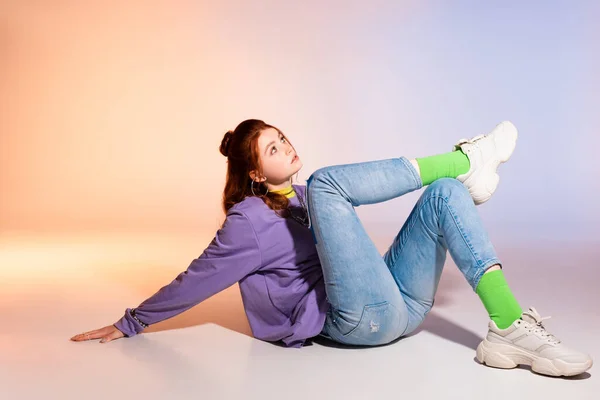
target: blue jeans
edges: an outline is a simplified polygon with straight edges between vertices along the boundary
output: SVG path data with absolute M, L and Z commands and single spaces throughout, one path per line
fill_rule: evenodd
M 500 264 L 468 190 L 459 180 L 448 178 L 439 179 L 427 187 L 383 258 L 366 232 L 353 207 L 387 201 L 421 188 L 422 182 L 417 172 L 405 157 L 391 159 L 325 167 L 314 172 L 307 181 L 307 203 L 311 229 L 321 263 L 329 306 L 322 335 L 341 343 L 355 345 L 379 345 L 388 343 L 415 330 L 431 309 L 448 250 L 456 264 L 474 290 L 484 272 L 495 264 Z

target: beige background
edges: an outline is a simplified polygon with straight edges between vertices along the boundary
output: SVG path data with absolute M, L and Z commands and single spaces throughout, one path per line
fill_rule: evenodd
M 252 339 L 237 284 L 173 318 L 153 325 L 141 335 L 104 344 L 68 341 L 73 335 L 109 325 L 175 278 L 208 245 L 223 217 L 220 203 L 226 165 L 218 149 L 223 134 L 245 118 L 260 118 L 281 128 L 290 137 L 304 163 L 299 182 L 320 166 L 404 156 L 411 157 L 447 152 L 459 138 L 487 132 L 504 119 L 513 120 L 521 134 L 512 160 L 500 168 L 501 183 L 493 198 L 479 209 L 505 268 L 506 277 L 521 305 L 553 317 L 546 326 L 566 343 L 598 358 L 598 264 L 600 244 L 598 105 L 600 101 L 598 50 L 599 2 L 475 2 L 275 0 L 172 1 L 112 0 L 0 0 L 0 399 L 173 399 L 363 399 L 367 398 L 456 399 L 556 398 L 595 399 L 600 390 L 595 370 L 574 380 L 552 379 L 533 374 L 525 367 L 507 372 L 484 367 L 474 361 L 475 348 L 487 331 L 488 315 L 449 257 L 433 309 L 416 335 L 388 346 L 368 349 L 342 349 L 318 343 L 297 351 Z M 380 252 L 386 250 L 421 192 L 357 210 Z

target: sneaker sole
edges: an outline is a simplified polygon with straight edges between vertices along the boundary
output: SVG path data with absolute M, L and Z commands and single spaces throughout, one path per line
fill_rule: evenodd
M 504 121 L 497 126 L 491 134 L 498 135 L 502 135 L 504 138 L 500 143 L 496 142 L 499 150 L 499 154 L 501 154 L 499 161 L 502 163 L 506 162 L 510 158 L 514 151 L 516 146 L 516 142 L 518 138 L 518 131 L 514 124 L 509 121 Z M 503 132 L 494 132 L 501 128 Z
M 476 358 L 481 363 L 493 367 L 505 369 L 510 369 L 515 368 L 519 365 L 529 365 L 533 371 L 542 374 L 552 376 L 571 376 L 578 375 L 592 368 L 593 360 L 581 363 L 568 363 L 561 360 L 551 360 L 531 353 L 511 345 L 490 342 L 485 338 L 478 346 L 476 352 Z

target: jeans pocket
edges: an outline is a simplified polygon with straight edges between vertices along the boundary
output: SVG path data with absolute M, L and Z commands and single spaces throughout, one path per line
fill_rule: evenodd
M 376 345 L 388 343 L 399 337 L 402 332 L 400 328 L 401 319 L 398 311 L 396 307 L 392 306 L 388 301 L 364 306 L 361 318 L 356 327 L 343 336 L 345 342 L 349 344 L 364 345 Z

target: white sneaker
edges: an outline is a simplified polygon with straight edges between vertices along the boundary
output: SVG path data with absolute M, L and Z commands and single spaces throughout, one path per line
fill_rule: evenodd
M 499 165 L 507 161 L 510 157 L 515 149 L 518 132 L 515 126 L 510 121 L 504 121 L 495 127 L 489 134 L 476 136 L 469 140 L 465 139 L 460 139 L 454 147 L 454 151 L 460 149 L 468 156 L 470 163 L 470 168 L 468 172 L 457 177 L 468 189 L 476 205 L 481 204 L 489 200 L 496 189 L 499 182 L 499 176 L 496 172 Z
M 541 322 L 549 317 L 542 318 L 532 306 L 528 311 L 523 312 L 522 316 L 506 329 L 499 329 L 494 321 L 490 321 L 487 337 L 477 346 L 476 355 L 477 359 L 480 363 L 499 368 L 514 368 L 521 364 L 530 365 L 532 370 L 541 374 L 555 376 L 570 376 L 580 374 L 591 368 L 593 362 L 590 356 L 573 350 L 565 346 L 553 335 L 547 332 Z

